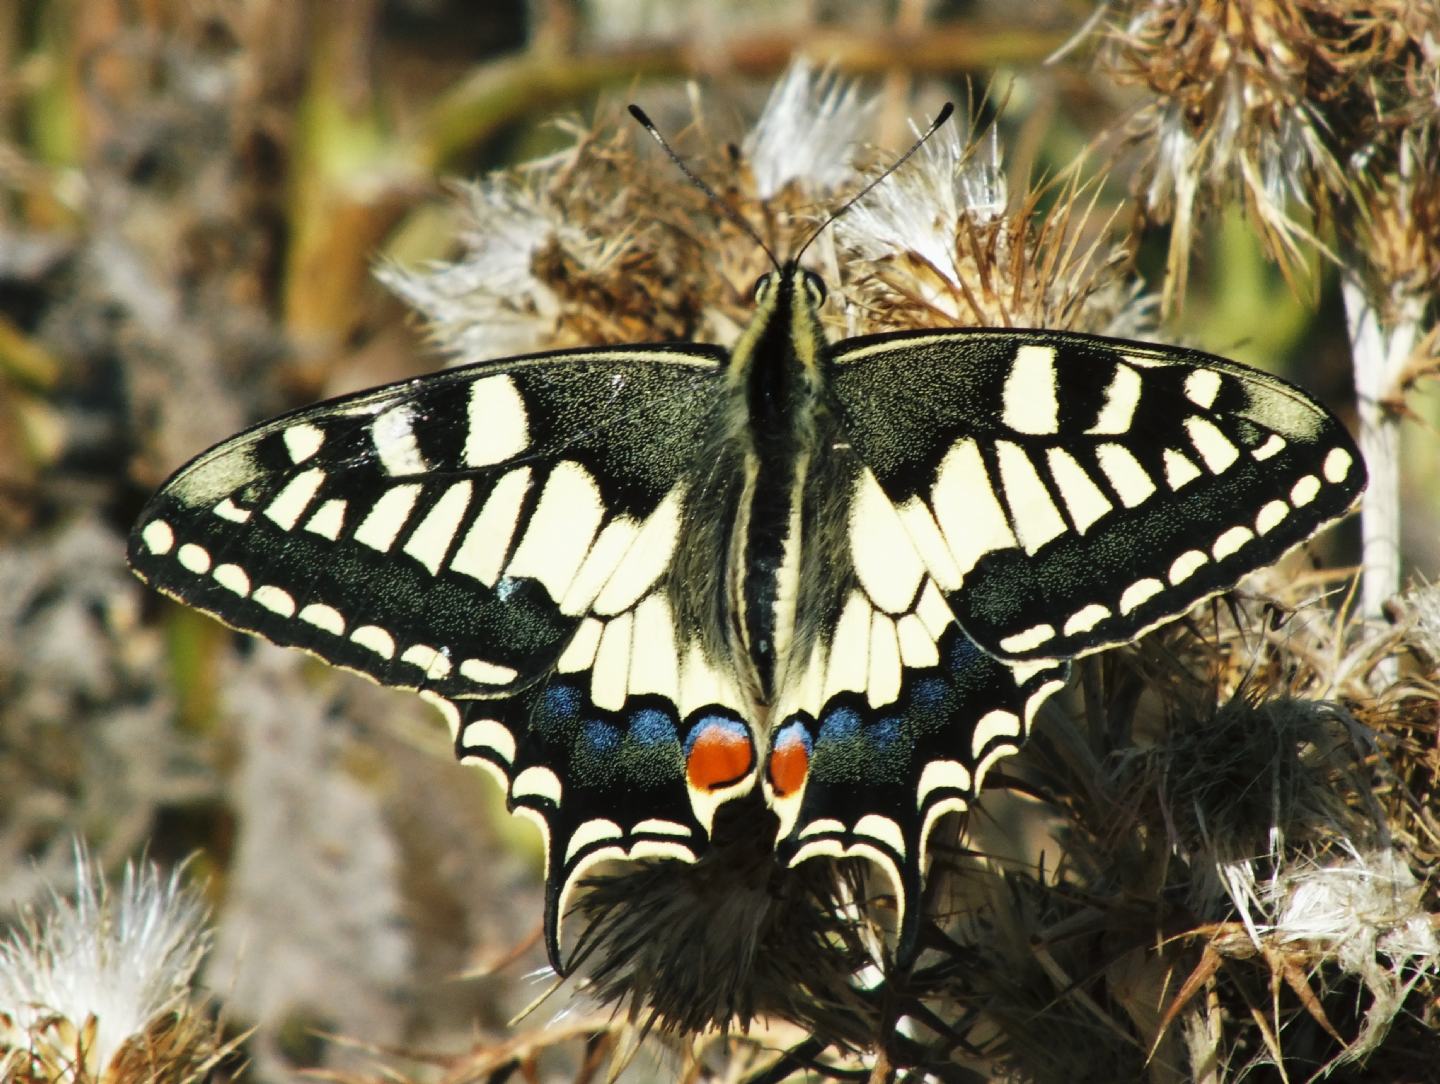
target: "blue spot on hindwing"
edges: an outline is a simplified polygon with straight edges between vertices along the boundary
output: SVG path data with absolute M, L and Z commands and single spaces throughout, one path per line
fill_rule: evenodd
M 678 741 L 678 735 L 676 727 L 670 716 L 657 708 L 641 708 L 635 713 L 630 726 L 630 737 L 637 743 L 644 746 L 650 746 Z
M 614 753 L 621 745 L 622 735 L 617 727 L 598 720 L 586 721 L 583 730 L 583 741 L 593 754 L 604 756 Z

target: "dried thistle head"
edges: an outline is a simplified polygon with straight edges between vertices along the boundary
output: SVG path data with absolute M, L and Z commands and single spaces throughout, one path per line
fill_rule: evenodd
M 219 1029 L 190 987 L 209 940 L 203 906 L 180 882 L 180 870 L 164 880 L 153 866 L 127 866 L 119 892 L 112 893 L 84 851 L 76 850 L 77 887 L 71 899 L 54 896 L 47 913 L 28 916 L 0 947 L 0 1077 L 25 1084 L 190 1084 L 201 1081 L 227 1050 Z
M 936 133 L 907 165 L 834 224 L 838 243 L 851 257 L 846 272 L 851 294 L 864 307 L 866 330 L 955 326 L 1040 327 L 1135 337 L 1152 330 L 1151 307 L 1136 287 L 1127 239 L 1114 231 L 1114 217 L 1097 213 L 1099 188 L 1070 177 L 1061 183 L 1052 204 L 1044 207 L 1050 192 L 1042 185 L 1013 200 L 1003 169 L 997 131 L 993 125 L 976 135 L 960 131 L 959 122 Z
M 1343 223 L 1347 249 L 1357 256 L 1347 271 L 1361 282 L 1383 325 L 1392 328 L 1405 323 L 1419 324 L 1437 314 L 1436 298 L 1440 296 L 1440 93 L 1437 93 L 1436 113 L 1400 132 L 1387 166 L 1359 176 L 1349 187 L 1354 211 Z
M 1435 21 L 1404 0 L 1361 5 L 1342 0 L 1133 0 L 1119 9 L 1103 54 L 1103 64 L 1119 84 L 1140 87 L 1148 96 L 1134 116 L 1129 135 L 1147 149 L 1138 193 L 1150 218 L 1173 223 L 1165 299 L 1167 310 L 1184 291 L 1190 243 L 1201 213 L 1229 198 L 1238 198 L 1271 254 L 1284 267 L 1297 267 L 1319 244 L 1314 230 L 1332 201 L 1385 142 L 1396 111 L 1407 98 L 1405 72 L 1419 60 L 1423 40 Z

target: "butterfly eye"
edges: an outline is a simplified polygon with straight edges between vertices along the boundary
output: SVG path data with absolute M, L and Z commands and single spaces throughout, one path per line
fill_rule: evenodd
M 803 272 L 803 280 L 804 286 L 814 305 L 818 307 L 823 304 L 827 296 L 827 290 L 823 279 L 818 275 L 807 270 Z
M 772 286 L 773 273 L 767 271 L 757 279 L 752 290 L 752 296 L 753 302 L 758 303 L 762 301 L 768 294 Z

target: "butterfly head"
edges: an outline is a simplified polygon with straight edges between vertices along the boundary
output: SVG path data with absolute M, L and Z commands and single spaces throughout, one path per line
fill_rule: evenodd
M 822 277 L 792 261 L 759 276 L 753 287 L 753 300 L 758 307 L 779 299 L 775 291 L 788 289 L 792 298 L 803 298 L 813 309 L 820 309 L 827 297 L 827 289 Z

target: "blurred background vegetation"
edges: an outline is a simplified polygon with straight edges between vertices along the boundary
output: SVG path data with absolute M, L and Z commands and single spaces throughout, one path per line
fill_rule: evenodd
M 528 160 L 567 142 L 550 119 L 612 117 L 626 100 L 675 117 L 698 85 L 712 114 L 749 120 L 795 54 L 859 79 L 881 96 L 874 143 L 902 146 L 923 102 L 988 92 L 1014 191 L 1083 160 L 1086 175 L 1106 177 L 1097 212 L 1133 228 L 1135 269 L 1158 300 L 1177 275 L 1167 217 L 1133 197 L 1153 175 L 1133 127 L 1155 92 L 1121 60 L 1098 64 L 1103 42 L 1141 3 L 1105 13 L 1086 0 L 831 0 L 827 2 L 580 0 L 14 0 L 0 4 L 0 908 L 14 915 L 75 880 L 72 839 L 87 839 L 102 870 L 143 852 L 166 869 L 194 854 L 187 873 L 212 908 L 216 938 L 203 974 L 233 1035 L 256 1028 L 226 1066 L 249 1060 L 251 1080 L 280 1080 L 307 1066 L 360 1075 L 385 1062 L 425 1079 L 458 1069 L 360 1049 L 463 1052 L 480 1035 L 494 1066 L 567 1080 L 586 1064 L 585 1028 L 541 1062 L 505 1025 L 540 989 L 524 977 L 541 963 L 539 849 L 529 827 L 511 824 L 491 783 L 453 763 L 445 730 L 420 702 L 251 642 L 145 591 L 124 568 L 124 537 L 145 496 L 188 457 L 257 419 L 334 394 L 429 371 L 441 363 L 406 308 L 373 279 L 377 260 L 410 264 L 453 256 L 457 219 L 444 185 Z M 1281 263 L 1244 199 L 1219 199 L 1193 222 L 1183 292 L 1165 298 L 1159 333 L 1299 380 L 1351 422 L 1355 411 L 1341 266 L 1310 244 Z M 1403 543 L 1406 576 L 1440 569 L 1440 507 L 1434 395 L 1404 398 Z M 1327 5 L 1218 1 L 1187 5 L 1219 19 Z M 1347 524 L 1329 549 L 1337 563 L 1356 560 L 1355 531 Z M 1329 244 L 1334 226 L 1312 207 L 1315 236 Z M 661 1059 L 644 1071 L 666 1080 L 674 1065 Z

